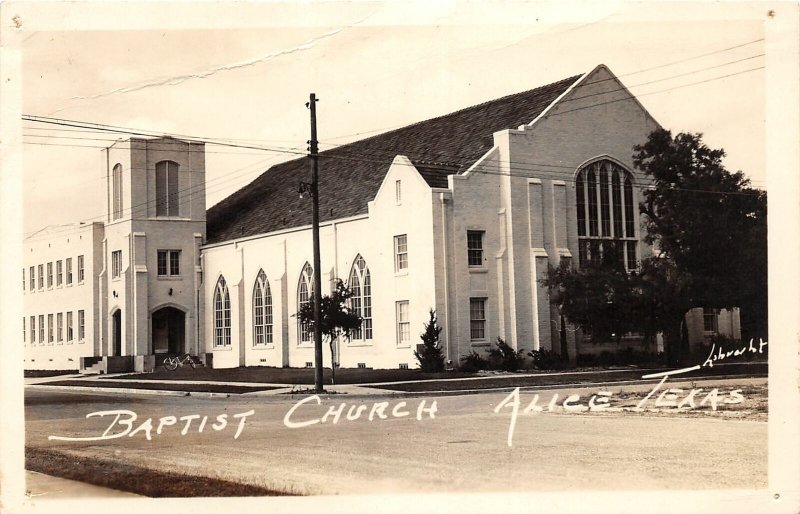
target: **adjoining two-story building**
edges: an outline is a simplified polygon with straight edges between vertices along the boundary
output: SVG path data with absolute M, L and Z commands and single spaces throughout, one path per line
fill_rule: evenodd
M 632 166 L 633 145 L 644 142 L 657 123 L 607 68 L 601 65 L 589 73 L 492 101 L 320 153 L 321 268 L 323 294 L 340 278 L 355 291 L 351 306 L 364 320 L 351 339 L 336 341 L 336 362 L 343 367 L 416 367 L 413 353 L 430 309 L 435 309 L 442 328 L 441 338 L 448 361 L 486 348 L 499 336 L 518 349 L 567 349 L 569 356 L 642 344 L 636 337 L 602 345 L 565 326 L 541 282 L 549 268 L 566 260 L 578 266 L 614 246 L 623 266 L 632 271 L 652 250 L 644 241 L 637 207 L 648 180 Z M 92 356 L 105 371 L 122 366 L 150 370 L 161 353 L 200 353 L 216 367 L 255 366 L 310 366 L 313 362 L 313 334 L 295 318 L 301 305 L 311 300 L 313 288 L 310 201 L 298 194 L 299 182 L 307 178 L 309 166 L 305 157 L 277 165 L 206 212 L 203 145 L 169 138 L 133 139 L 115 144 L 107 150 L 108 216 L 93 244 L 99 245 L 98 292 L 93 304 L 98 322 Z M 693 314 L 691 337 L 697 342 L 717 332 L 738 337 L 738 310 L 721 314 Z M 48 345 L 27 340 L 26 367 L 40 367 L 27 356 L 47 352 Z M 40 309 L 38 292 L 27 295 L 26 310 Z M 34 251 L 28 262 L 50 262 Z

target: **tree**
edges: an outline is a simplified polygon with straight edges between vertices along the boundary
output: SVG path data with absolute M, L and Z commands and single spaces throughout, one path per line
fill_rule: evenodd
M 439 341 L 439 337 L 442 330 L 438 323 L 435 311 L 431 308 L 429 322 L 424 324 L 425 331 L 420 336 L 423 342 L 423 346 L 420 353 L 414 349 L 414 354 L 422 371 L 427 372 L 436 372 L 444 370 L 445 359 Z
M 687 310 L 693 307 L 724 308 L 741 307 L 743 335 L 755 337 L 764 336 L 767 326 L 767 258 L 766 193 L 752 188 L 742 172 L 730 173 L 722 164 L 724 149 L 711 149 L 703 143 L 701 134 L 680 133 L 673 138 L 671 132 L 661 129 L 651 133 L 646 144 L 634 146 L 634 165 L 652 179 L 652 187 L 645 191 L 640 207 L 646 232 L 645 241 L 658 249 L 660 258 L 667 259 L 669 263 L 652 264 L 646 274 L 657 275 L 649 284 L 665 286 L 657 293 L 672 297 L 670 309 L 660 313 L 669 345 L 678 344 L 679 356 L 686 354 L 687 342 L 675 337 L 666 327 L 680 324 Z
M 634 165 L 651 180 L 650 188 L 644 189 L 640 210 L 643 215 L 644 240 L 656 249 L 656 256 L 643 259 L 636 273 L 629 274 L 617 264 L 612 250 L 578 270 L 565 266 L 551 270 L 544 282 L 552 291 L 551 297 L 568 320 L 601 339 L 616 338 L 629 331 L 642 332 L 646 340 L 652 340 L 658 332 L 663 334 L 668 361 L 677 363 L 689 353 L 684 318 L 689 309 L 696 307 L 721 308 L 741 307 L 742 333 L 747 337 L 763 336 L 766 332 L 767 311 L 766 236 L 766 193 L 751 188 L 741 172 L 729 173 L 722 164 L 723 150 L 712 150 L 702 143 L 700 134 L 679 134 L 673 138 L 669 131 L 659 129 L 651 133 L 646 144 L 634 146 Z
M 565 318 L 590 334 L 596 341 L 618 340 L 627 332 L 640 331 L 643 325 L 640 311 L 642 307 L 641 290 L 638 276 L 628 274 L 618 258 L 614 246 L 609 246 L 600 259 L 591 260 L 579 269 L 574 269 L 565 261 L 557 268 L 550 268 L 547 278 L 543 282 L 550 290 L 551 302 L 556 304 Z
M 321 319 L 320 326 L 323 337 L 328 339 L 331 356 L 332 384 L 335 385 L 335 369 L 337 365 L 335 350 L 335 342 L 341 336 L 349 339 L 351 332 L 359 328 L 363 319 L 351 310 L 348 301 L 353 296 L 352 292 L 342 280 L 336 279 L 335 287 L 331 294 L 322 296 L 320 310 Z M 308 325 L 311 331 L 315 323 L 313 304 L 309 302 L 302 306 L 297 315 L 300 322 Z

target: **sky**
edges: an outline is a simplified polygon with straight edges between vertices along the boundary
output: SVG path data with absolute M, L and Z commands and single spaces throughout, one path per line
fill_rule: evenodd
M 662 126 L 676 132 L 702 132 L 707 145 L 727 150 L 727 169 L 744 171 L 756 187 L 765 188 L 765 74 L 764 9 L 757 5 L 701 3 L 660 4 L 617 2 L 562 4 L 496 2 L 489 5 L 454 1 L 425 4 L 369 2 L 284 4 L 237 3 L 233 14 L 214 3 L 160 6 L 124 2 L 124 8 L 91 9 L 82 3 L 58 19 L 58 9 L 23 11 L 22 66 L 22 113 L 205 138 L 220 138 L 275 150 L 267 151 L 206 145 L 207 206 L 212 205 L 253 180 L 271 165 L 305 152 L 309 131 L 308 94 L 318 95 L 318 138 L 323 149 L 585 72 L 602 63 L 608 65 Z M 120 136 L 23 121 L 23 229 L 25 236 L 47 225 L 81 221 L 102 221 L 105 213 L 105 165 L 101 148 Z

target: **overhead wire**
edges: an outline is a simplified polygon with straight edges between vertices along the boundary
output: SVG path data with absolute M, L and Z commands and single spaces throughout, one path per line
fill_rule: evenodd
M 306 154 L 293 149 L 279 148 L 274 148 L 223 142 L 231 140 L 226 139 L 206 138 L 199 138 L 192 136 L 178 135 L 170 135 L 147 130 L 133 129 L 117 126 L 93 123 L 79 122 L 72 120 L 24 115 L 23 119 L 27 121 L 53 124 L 61 126 L 74 127 L 83 131 L 111 132 L 132 135 L 141 135 L 149 137 L 157 137 L 158 133 L 162 136 L 186 138 L 192 141 L 198 141 L 213 145 L 226 146 L 236 148 L 244 148 L 305 156 Z M 765 68 L 759 67 L 707 79 L 687 84 L 676 86 L 662 90 L 637 95 L 637 97 L 666 92 L 672 90 L 721 79 Z M 431 163 L 424 166 L 428 168 L 439 168 L 446 171 L 448 167 L 455 172 L 463 171 L 463 166 L 458 163 Z M 593 104 L 565 111 L 550 114 L 551 116 L 563 114 L 587 108 L 595 107 L 630 99 L 626 98 Z M 77 145 L 61 145 L 46 143 L 29 142 L 26 144 L 35 144 L 53 146 L 63 146 L 92 147 L 100 149 L 107 147 L 101 146 Z M 515 175 L 509 172 L 492 172 L 484 167 L 478 172 L 487 174 L 521 176 L 526 175 Z M 573 169 L 575 167 L 557 164 L 535 163 L 523 163 L 551 167 L 556 167 L 568 169 Z M 261 163 L 255 163 L 236 170 L 217 179 L 225 179 L 229 181 L 232 174 Z M 347 159 L 349 157 L 338 155 L 325 155 L 332 151 L 328 150 L 320 154 L 320 157 L 327 158 Z M 533 173 L 546 173 L 555 174 L 555 171 L 530 168 L 521 170 Z M 726 194 L 735 194 L 732 192 L 724 192 L 708 190 L 693 190 L 687 189 L 686 192 L 696 192 Z M 386 165 L 386 160 L 377 160 L 373 159 L 367 162 L 375 162 Z M 684 76 L 688 74 L 698 73 L 706 70 L 697 70 L 692 72 L 679 75 Z M 108 214 L 104 214 L 91 219 L 104 219 Z M 665 80 L 670 80 L 674 77 L 649 82 L 648 84 Z M 508 165 L 514 165 L 516 169 L 520 163 L 509 162 Z M 719 68 L 730 63 L 715 66 L 707 69 Z M 69 138 L 73 139 L 90 139 L 103 140 L 94 138 Z M 129 208 L 131 209 L 145 205 L 149 202 L 145 202 L 141 205 Z M 74 130 L 72 129 L 52 129 L 56 130 Z M 498 168 L 503 163 L 497 163 Z M 391 152 L 391 150 L 384 150 L 384 152 Z M 754 194 L 750 193 L 742 192 L 742 194 Z M 743 46 L 752 42 L 739 45 Z M 755 58 L 761 55 L 748 58 Z M 746 59 L 732 62 L 739 62 Z M 561 176 L 559 180 L 564 180 Z M 575 180 L 566 180 L 573 182 Z M 444 156 L 446 154 L 438 154 Z

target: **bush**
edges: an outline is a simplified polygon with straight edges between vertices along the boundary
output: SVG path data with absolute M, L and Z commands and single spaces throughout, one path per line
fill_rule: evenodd
M 473 350 L 467 355 L 461 358 L 461 364 L 458 370 L 466 372 L 475 372 L 480 370 L 484 370 L 488 368 L 488 361 L 476 352 Z
M 542 370 L 561 370 L 567 367 L 568 363 L 561 355 L 551 350 L 545 349 L 541 349 L 539 350 L 533 350 L 527 353 L 533 360 L 532 364 L 535 369 Z
M 414 349 L 414 354 L 422 371 L 427 372 L 438 372 L 444 370 L 445 359 L 442 352 L 442 348 L 439 344 L 439 337 L 443 327 L 438 326 L 435 310 L 431 309 L 429 322 L 424 324 L 425 331 L 420 336 L 423 342 L 421 353 Z
M 508 345 L 502 338 L 498 337 L 496 343 L 496 348 L 491 348 L 487 350 L 489 357 L 489 364 L 492 369 L 500 369 L 506 371 L 517 371 L 523 362 L 523 350 L 515 350 Z

